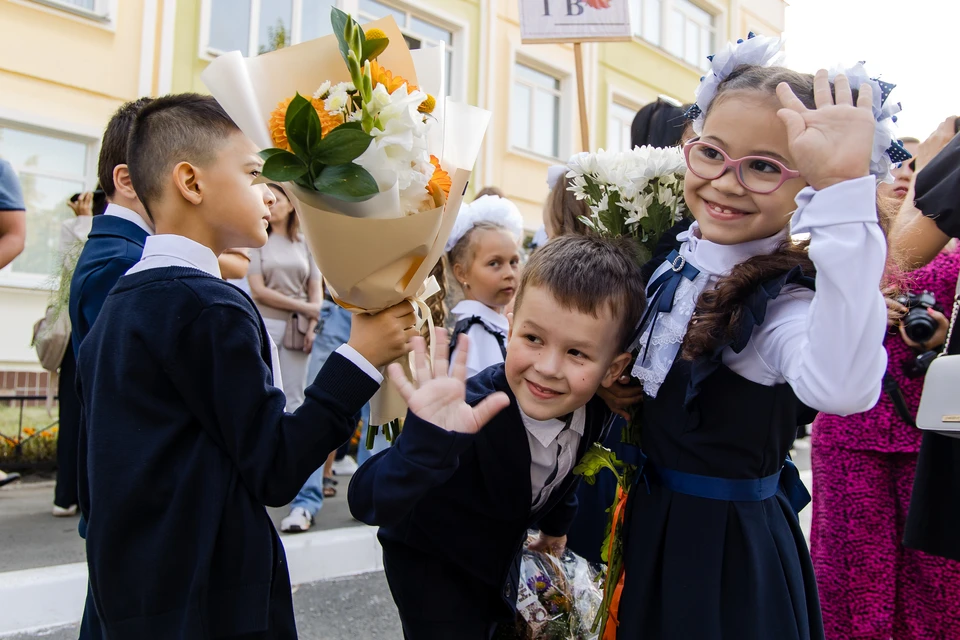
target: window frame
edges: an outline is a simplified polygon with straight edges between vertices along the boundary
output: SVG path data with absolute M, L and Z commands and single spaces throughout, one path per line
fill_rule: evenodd
M 451 52 L 452 64 L 448 74 L 450 81 L 448 97 L 462 101 L 466 91 L 466 59 L 465 54 L 469 49 L 467 24 L 448 15 L 410 3 L 393 0 L 374 0 L 377 2 L 405 14 L 405 25 L 397 25 L 403 35 L 423 41 L 429 46 L 444 45 L 447 51 Z M 414 18 L 451 33 L 451 44 L 442 43 L 429 37 L 417 34 L 415 29 L 407 26 Z M 359 10 L 359 0 L 339 0 L 359 18 L 359 22 L 363 23 L 377 19 Z
M 376 0 L 380 3 L 406 14 L 407 24 L 413 17 L 450 32 L 452 44 L 446 48 L 452 52 L 452 68 L 449 75 L 452 81 L 448 91 L 450 98 L 460 101 L 464 100 L 468 88 L 466 75 L 468 68 L 467 56 L 470 49 L 468 24 L 459 19 L 431 8 L 427 9 L 416 4 L 391 0 Z M 211 61 L 223 52 L 210 45 L 210 31 L 213 0 L 202 0 L 199 50 L 198 55 L 202 60 Z M 257 50 L 261 0 L 250 0 L 250 22 L 247 45 L 246 57 Z M 291 24 L 290 33 L 291 45 L 302 43 L 301 36 L 302 0 L 291 0 Z M 359 9 L 359 0 L 334 0 L 334 6 L 358 18 L 361 25 L 369 19 Z M 398 24 L 402 33 L 429 43 L 434 42 L 431 38 L 417 34 L 414 30 Z
M 615 89 L 611 89 L 608 94 L 606 117 L 606 145 L 605 150 L 610 151 L 611 132 L 610 127 L 612 116 L 611 112 L 614 105 L 625 109 L 632 110 L 635 118 L 637 112 L 649 102 L 647 102 Z M 632 125 L 632 117 L 630 122 L 626 123 L 628 132 L 629 132 Z M 628 141 L 628 147 L 619 151 L 625 151 L 631 148 Z
M 0 107 L 0 128 L 15 129 L 29 133 L 81 143 L 86 146 L 85 169 L 82 176 L 70 176 L 66 179 L 82 178 L 84 191 L 93 190 L 97 181 L 97 167 L 102 131 L 93 127 L 86 127 L 73 123 L 37 117 L 35 115 Z M 54 290 L 57 285 L 56 273 L 42 274 L 14 271 L 13 262 L 0 269 L 0 287 L 35 290 Z M 22 168 L 13 166 L 19 177 Z M 47 176 L 46 172 L 37 172 L 42 176 Z
M 93 24 L 111 31 L 115 29 L 118 0 L 94 0 L 94 10 L 89 10 L 78 6 L 66 0 L 12 0 L 21 4 L 29 5 L 49 13 L 73 19 L 81 23 Z
M 633 38 L 658 49 L 672 58 L 700 72 L 709 68 L 709 62 L 705 56 L 715 53 L 719 43 L 724 41 L 726 34 L 724 30 L 726 9 L 712 0 L 688 0 L 686 1 L 712 16 L 713 25 L 706 25 L 677 5 L 675 0 L 657 0 L 660 6 L 659 43 L 654 43 L 642 35 L 643 25 L 642 14 L 636 25 L 640 28 L 634 30 Z M 696 63 L 687 60 L 685 56 L 686 32 L 686 25 L 688 21 L 693 22 L 701 28 L 707 28 L 711 33 L 713 40 L 712 51 L 704 53 Z M 670 21 L 674 11 L 681 13 L 684 21 L 683 40 L 678 44 L 673 42 L 673 38 L 670 27 Z M 647 0 L 634 0 L 633 6 L 639 5 L 642 13 Z M 679 55 L 675 53 L 671 49 L 683 49 L 684 53 Z
M 557 156 L 541 153 L 532 148 L 518 146 L 513 143 L 515 122 L 512 117 L 508 128 L 507 147 L 509 152 L 555 163 L 569 156 L 570 140 L 569 128 L 567 124 L 572 116 L 570 100 L 570 81 L 572 74 L 568 71 L 554 67 L 539 59 L 520 53 L 515 50 L 510 69 L 510 88 L 509 105 L 513 103 L 516 84 L 519 83 L 531 88 L 533 92 L 540 90 L 554 93 L 559 99 L 557 130 Z M 522 65 L 532 70 L 552 77 L 558 81 L 558 89 L 552 90 L 517 77 L 517 65 Z M 534 111 L 531 104 L 528 125 L 532 137 L 534 115 Z

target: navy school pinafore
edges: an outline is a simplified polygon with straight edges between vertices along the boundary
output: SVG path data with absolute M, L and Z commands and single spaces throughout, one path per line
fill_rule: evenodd
M 813 281 L 796 269 L 762 285 L 747 299 L 738 338 L 693 363 L 678 358 L 655 397 L 644 397 L 643 451 L 647 458 L 645 469 L 628 502 L 625 556 L 625 582 L 619 609 L 618 640 L 823 640 L 824 634 L 812 562 L 795 512 L 783 488 L 798 480 L 790 465 L 779 475 L 797 433 L 798 417 L 808 411 L 787 383 L 767 386 L 745 379 L 722 364 L 720 354 L 727 345 L 738 352 L 746 346 L 755 327 L 762 325 L 767 303 L 789 284 L 813 288 Z

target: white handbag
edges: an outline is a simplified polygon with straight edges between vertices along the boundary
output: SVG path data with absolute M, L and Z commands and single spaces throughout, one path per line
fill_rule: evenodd
M 922 430 L 935 432 L 947 436 L 960 439 L 960 354 L 947 354 L 960 308 L 960 279 L 958 281 L 949 328 L 943 352 L 931 363 L 926 373 L 921 399 L 915 424 Z

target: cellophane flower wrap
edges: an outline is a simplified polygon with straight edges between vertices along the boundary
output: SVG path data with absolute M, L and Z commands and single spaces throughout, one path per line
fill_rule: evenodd
M 650 260 L 661 236 L 685 215 L 684 190 L 685 160 L 679 147 L 660 148 L 644 146 L 621 152 L 582 153 L 570 160 L 567 176 L 572 180 L 570 191 L 587 204 L 591 213 L 580 220 L 600 236 L 612 238 L 628 237 L 636 241 L 640 265 Z M 615 453 L 595 442 L 573 470 L 589 484 L 594 484 L 597 474 L 606 469 L 615 474 L 618 486 L 614 503 L 609 509 L 607 532 L 600 553 L 607 570 L 600 576 L 603 583 L 603 598 L 592 626 L 604 639 L 615 634 L 619 596 L 623 581 L 623 523 L 626 503 L 636 472 L 634 465 L 618 459 Z M 625 444 L 640 448 L 640 411 L 635 409 L 632 418 L 622 431 L 622 439 Z
M 352 312 L 376 312 L 408 299 L 422 322 L 431 322 L 426 300 L 438 287 L 428 276 L 443 253 L 491 115 L 487 111 L 445 99 L 445 56 L 443 46 L 410 52 L 392 16 L 362 27 L 336 8 L 330 13 L 334 34 L 248 59 L 235 51 L 217 57 L 201 75 L 205 85 L 243 132 L 262 148 L 264 179 L 283 184 L 298 214 L 309 246 L 335 302 Z M 407 409 L 391 383 L 386 382 L 371 403 L 371 425 L 396 425 Z
M 601 603 L 601 595 L 596 579 L 597 573 L 585 559 L 567 550 L 559 557 L 525 548 L 521 557 L 517 607 L 517 618 L 514 625 L 500 625 L 493 640 L 595 640 L 599 635 L 590 629 Z

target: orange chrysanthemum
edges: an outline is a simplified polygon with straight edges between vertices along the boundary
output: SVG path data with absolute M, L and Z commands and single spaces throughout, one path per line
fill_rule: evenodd
M 277 148 L 290 151 L 285 129 L 285 119 L 288 108 L 293 99 L 293 96 L 279 103 L 272 113 L 268 125 L 272 140 Z M 310 101 L 317 112 L 321 123 L 322 135 L 325 136 L 338 126 L 344 123 L 343 114 L 331 114 L 325 110 L 323 100 L 317 98 Z
M 418 90 L 417 86 L 409 82 L 401 76 L 395 75 L 380 64 L 375 60 L 370 61 L 371 69 L 371 75 L 374 86 L 383 85 L 388 93 L 392 94 L 395 90 L 400 88 L 403 84 L 407 84 L 407 88 L 408 94 Z
M 439 159 L 431 154 L 430 159 L 431 163 L 434 167 L 434 172 L 428 184 L 427 189 L 431 196 L 436 197 L 438 190 L 443 192 L 444 196 L 448 196 L 452 185 L 451 179 L 448 173 L 443 170 L 440 166 Z

